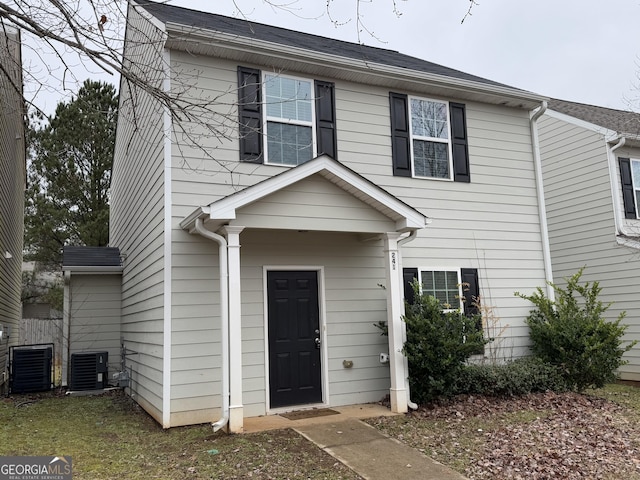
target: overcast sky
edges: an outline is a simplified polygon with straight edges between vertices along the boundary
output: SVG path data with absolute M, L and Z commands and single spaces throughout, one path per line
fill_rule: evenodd
M 401 14 L 395 16 L 393 0 L 329 0 L 331 17 L 339 26 L 333 24 L 326 11 L 327 0 L 268 0 L 273 4 L 288 5 L 288 8 L 275 8 L 263 0 L 168 0 L 168 3 L 198 10 L 245 18 L 258 22 L 398 51 L 472 74 L 547 96 L 625 110 L 640 111 L 640 59 L 640 0 L 477 0 L 471 15 L 461 24 L 470 4 L 469 0 L 394 0 Z M 54 76 L 60 78 L 64 70 L 59 68 L 47 74 L 50 64 L 43 68 L 32 64 L 33 52 L 27 48 L 23 50 L 26 70 L 35 69 L 50 87 L 28 81 L 24 92 L 30 99 L 38 88 L 37 102 L 45 111 L 52 112 L 66 89 L 66 98 L 77 91 L 78 85 L 69 81 L 62 89 Z M 96 66 L 88 64 L 89 73 L 76 61 L 71 60 L 78 81 L 88 78 L 105 80 L 118 86 L 118 79 L 100 72 Z M 374 35 L 358 30 L 356 6 L 364 26 Z
M 390 49 L 543 95 L 614 108 L 640 110 L 640 82 L 638 78 L 640 50 L 640 0 L 479 0 L 471 15 L 461 24 L 469 5 L 469 0 L 395 0 L 402 15 L 397 18 L 393 12 L 393 0 L 360 0 L 360 9 L 364 25 L 376 34 L 377 40 L 363 32 L 359 37 L 365 44 Z M 331 0 L 331 15 L 344 24 L 336 28 L 326 14 L 326 0 L 272 0 L 290 6 L 298 15 L 269 6 L 262 0 L 169 0 L 170 4 L 232 16 L 244 15 L 254 21 L 350 41 L 358 42 L 355 6 L 358 0 Z

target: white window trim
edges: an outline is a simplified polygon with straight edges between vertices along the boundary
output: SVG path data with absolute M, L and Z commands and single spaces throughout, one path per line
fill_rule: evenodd
M 437 271 L 450 272 L 456 272 L 458 280 L 457 283 L 458 290 L 459 304 L 458 308 L 447 309 L 443 309 L 444 312 L 464 311 L 463 294 L 462 288 L 461 271 L 461 267 L 418 267 L 418 277 L 420 288 L 420 293 L 423 293 L 422 272 L 433 272 Z
M 640 185 L 637 185 L 635 180 L 634 173 L 633 164 L 636 163 L 640 164 L 640 159 L 631 158 L 630 161 L 631 176 L 633 188 L 633 197 L 635 208 L 636 215 L 636 219 L 640 219 L 640 212 L 638 208 L 639 206 L 637 200 L 637 192 L 640 192 Z
M 317 152 L 316 127 L 316 114 L 315 109 L 316 105 L 315 88 L 315 80 L 304 77 L 276 74 L 275 73 L 262 71 L 262 83 L 263 99 L 262 103 L 263 119 L 263 146 L 264 164 L 267 165 L 289 168 L 297 166 L 293 165 L 278 163 L 273 163 L 269 162 L 268 145 L 268 136 L 267 123 L 270 121 L 284 124 L 304 126 L 310 127 L 312 131 L 312 158 L 316 158 Z M 280 117 L 272 117 L 267 115 L 267 102 L 266 85 L 268 76 L 296 80 L 310 83 L 311 100 L 311 122 L 296 120 L 284 119 Z
M 412 178 L 417 178 L 444 181 L 453 181 L 453 160 L 451 134 L 450 106 L 448 101 L 431 98 L 415 96 L 408 96 L 408 104 L 409 134 L 411 161 Z M 446 108 L 447 126 L 448 138 L 446 139 L 419 136 L 413 134 L 411 107 L 411 103 L 413 99 L 444 104 Z M 413 141 L 414 139 L 423 141 L 427 141 L 437 143 L 447 143 L 448 147 L 449 173 L 449 178 L 444 178 L 416 175 L 415 171 L 414 150 Z

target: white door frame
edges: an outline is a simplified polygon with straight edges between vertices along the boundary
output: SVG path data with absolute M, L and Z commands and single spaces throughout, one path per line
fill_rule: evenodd
M 265 368 L 264 372 L 265 380 L 265 406 L 267 414 L 276 414 L 299 409 L 307 409 L 319 407 L 325 407 L 329 405 L 328 357 L 327 337 L 326 318 L 325 275 L 323 266 L 278 265 L 263 266 L 263 281 L 264 335 L 264 351 L 265 359 L 264 364 Z M 318 296 L 319 318 L 319 326 L 321 338 L 321 349 L 320 349 L 322 401 L 318 404 L 306 404 L 299 408 L 292 406 L 271 409 L 270 405 L 269 384 L 270 386 L 269 369 L 269 344 L 268 327 L 269 323 L 268 312 L 267 271 L 315 271 L 318 275 Z

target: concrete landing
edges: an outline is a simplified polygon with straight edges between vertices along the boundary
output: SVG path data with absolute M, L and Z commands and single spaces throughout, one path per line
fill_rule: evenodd
M 424 455 L 417 450 L 405 445 L 378 432 L 375 428 L 355 419 L 349 419 L 336 422 L 330 422 L 318 424 L 309 424 L 291 427 L 296 431 L 368 480 L 387 480 L 396 478 L 404 480 L 464 480 L 465 477 Z

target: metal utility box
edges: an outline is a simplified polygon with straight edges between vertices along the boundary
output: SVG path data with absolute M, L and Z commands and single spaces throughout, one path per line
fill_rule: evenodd
M 89 352 L 75 353 L 71 355 L 69 388 L 75 391 L 104 389 L 107 385 L 108 369 L 108 352 L 103 351 L 99 352 Z
M 52 382 L 53 352 L 53 344 L 44 344 L 40 345 L 32 345 L 16 346 L 10 347 L 10 377 L 9 388 L 11 393 L 24 393 L 46 391 L 51 390 L 53 386 Z

